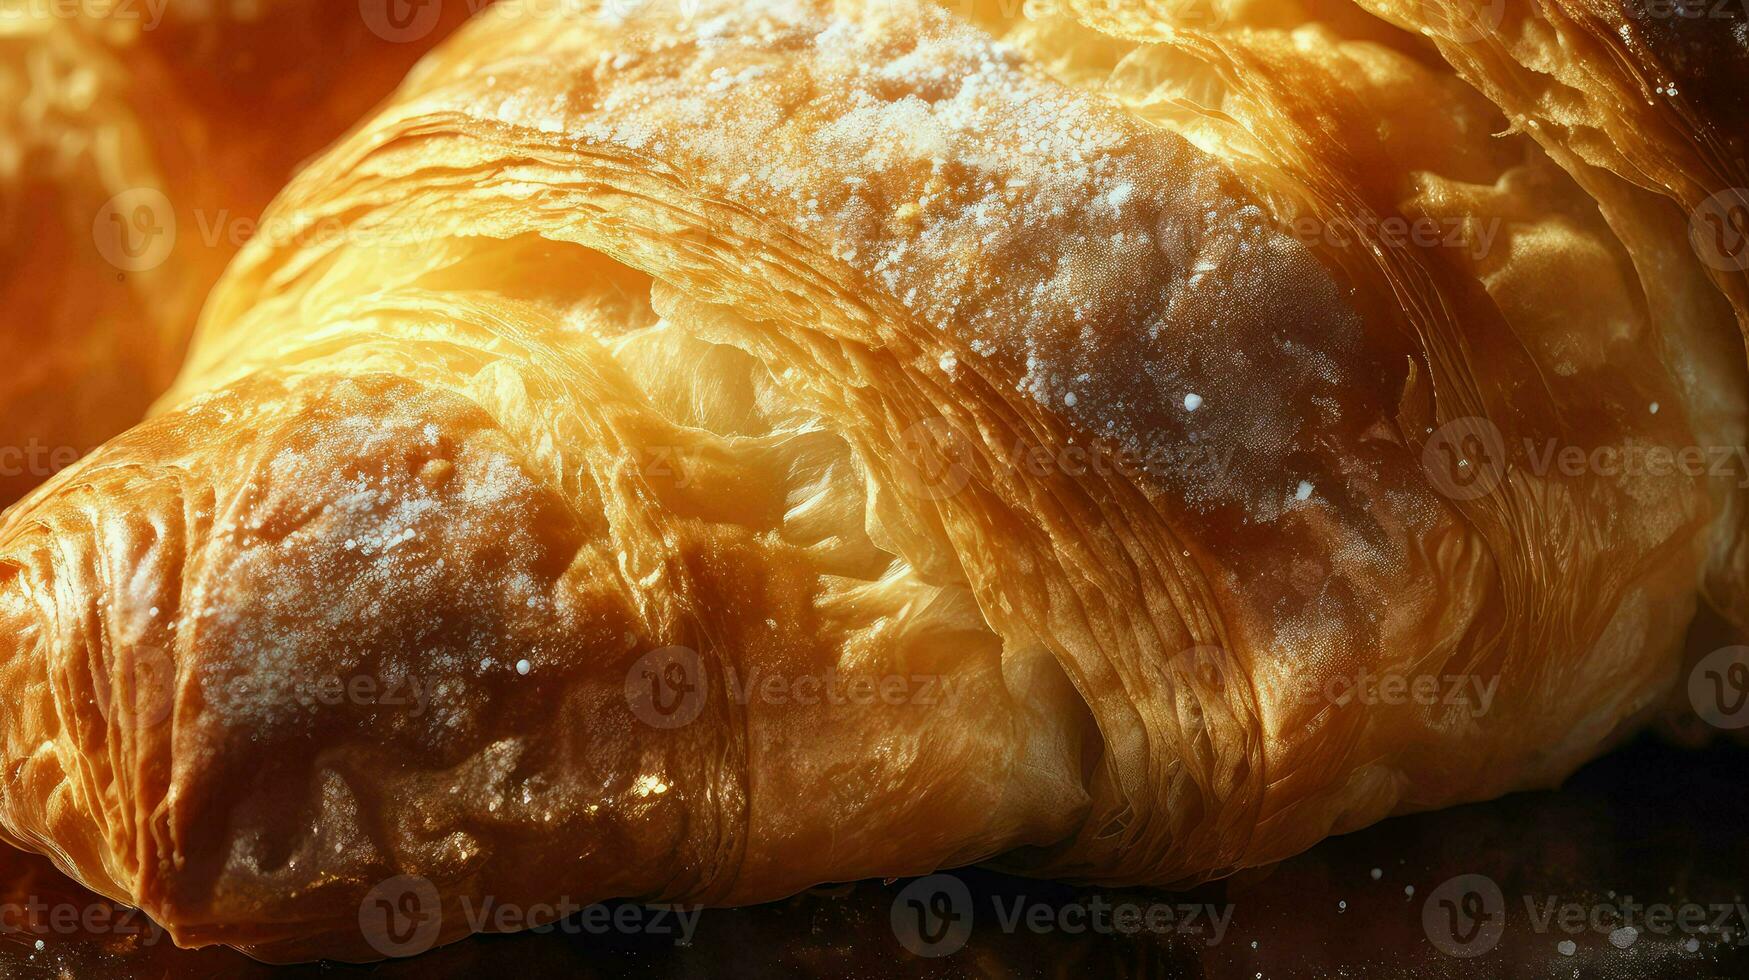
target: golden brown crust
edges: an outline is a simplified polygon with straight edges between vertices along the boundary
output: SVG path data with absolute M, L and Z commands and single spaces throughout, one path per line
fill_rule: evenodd
M 427 62 L 391 105 L 298 177 L 274 206 L 287 232 L 248 245 L 212 296 L 189 366 L 153 417 L 32 495 L 0 525 L 5 680 L 29 707 L 0 723 L 0 751 L 30 789 L 0 798 L 0 827 L 106 893 L 143 905 L 183 943 L 233 942 L 274 958 L 383 954 L 358 928 L 360 900 L 392 874 L 425 877 L 444 902 L 441 939 L 470 929 L 462 902 L 641 897 L 728 904 L 773 898 L 813 883 L 995 859 L 1036 873 L 1162 884 L 1270 861 L 1382 816 L 1555 781 L 1653 706 L 1676 674 L 1678 643 L 1730 498 L 1691 471 L 1560 472 L 1544 453 L 1671 450 L 1741 434 L 1741 384 L 1697 375 L 1730 314 L 1695 267 L 1653 288 L 1645 256 L 1667 231 L 1520 135 L 1496 141 L 1498 114 L 1405 36 L 1284 6 L 1272 24 L 1225 32 L 1078 8 L 1083 24 L 1015 25 L 1007 44 L 927 5 L 811 1 L 604 13 L 506 5 L 478 18 Z M 732 696 L 750 677 L 785 681 L 933 679 L 941 697 L 846 703 Z M 288 696 L 287 685 L 357 677 L 438 684 L 426 707 Z M 1367 675 L 1465 680 L 1461 701 L 1378 703 L 1330 693 Z M 639 692 L 675 669 L 696 693 L 684 724 L 651 719 Z M 1459 228 L 1462 247 L 1390 237 L 1390 218 Z M 170 681 L 131 695 L 156 649 Z
M 1620 0 L 1540 0 L 1527 4 L 1449 0 L 1362 0 L 1362 7 L 1427 34 L 1459 73 L 1501 106 L 1513 126 L 1529 132 L 1571 169 L 1595 167 L 1632 185 L 1668 195 L 1691 220 L 1692 245 L 1713 280 L 1735 306 L 1741 327 L 1749 332 L 1749 262 L 1742 241 L 1717 246 L 1709 233 L 1707 214 L 1736 223 L 1749 187 L 1749 158 L 1745 152 L 1741 93 L 1749 79 L 1749 44 L 1743 33 L 1743 12 L 1727 4 L 1624 2 Z
M 1667 350 L 1698 413 L 1700 445 L 1734 449 L 1745 443 L 1740 400 L 1744 331 L 1749 331 L 1749 158 L 1744 140 L 1743 91 L 1749 91 L 1749 48 L 1741 9 L 1729 4 L 1591 1 L 1521 4 L 1368 0 L 1366 8 L 1424 30 L 1460 75 L 1500 105 L 1511 128 L 1530 135 L 1591 194 L 1636 264 L 1649 307 L 1671 340 Z M 1749 629 L 1749 552 L 1744 552 L 1747 468 L 1738 460 L 1711 487 L 1723 517 L 1716 525 L 1704 597 L 1742 628 Z M 1709 279 L 1736 310 L 1740 336 L 1726 339 L 1714 327 L 1716 298 L 1695 283 L 1701 275 Z

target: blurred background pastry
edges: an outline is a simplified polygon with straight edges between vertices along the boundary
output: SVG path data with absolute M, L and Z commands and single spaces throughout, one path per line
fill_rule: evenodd
M 417 58 L 480 4 L 277 0 L 3 0 L 0 4 L 0 365 L 0 505 L 10 501 L 138 418 L 173 376 L 205 294 L 237 247 L 256 234 L 259 213 L 303 159 L 343 133 L 399 82 Z

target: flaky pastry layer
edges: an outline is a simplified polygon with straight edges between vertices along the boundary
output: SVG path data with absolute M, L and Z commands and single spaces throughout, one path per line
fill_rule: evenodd
M 902 875 L 986 860 L 1034 874 L 1164 886 L 1270 862 L 1383 816 L 1552 783 L 1655 710 L 1681 669 L 1680 639 L 1705 582 L 1729 605 L 1736 488 L 1703 471 L 1551 464 L 1742 442 L 1744 361 L 1729 302 L 1695 260 L 1669 257 L 1671 200 L 1645 188 L 1607 198 L 1569 158 L 1518 132 L 1418 39 L 1356 9 L 1266 3 L 1192 25 L 1145 4 L 969 18 L 908 0 L 703 3 L 683 6 L 497 5 L 436 51 L 380 113 L 295 179 L 272 208 L 291 233 L 247 245 L 210 299 L 188 365 L 153 415 L 11 509 L 0 529 L 1 680 L 19 708 L 0 724 L 1 829 L 97 889 L 145 908 L 182 944 L 233 943 L 269 959 L 382 955 L 359 914 L 378 882 L 417 875 L 440 897 L 441 940 L 467 933 L 466 903 L 626 897 L 723 904 L 769 900 L 822 881 Z M 1368 676 L 1442 679 L 1434 702 L 1340 696 Z M 358 678 L 429 695 L 421 705 L 288 694 Z M 799 685 L 896 697 L 796 697 Z

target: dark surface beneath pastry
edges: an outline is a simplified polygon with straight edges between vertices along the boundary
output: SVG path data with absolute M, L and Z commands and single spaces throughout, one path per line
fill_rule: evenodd
M 1655 55 L 1710 118 L 1719 124 L 1719 136 L 1729 141 L 1728 151 L 1740 160 L 1747 149 L 1743 143 L 1744 122 L 1749 122 L 1749 95 L 1740 82 L 1749 67 L 1749 6 L 1717 0 L 1630 0 L 1622 5 L 1623 13 Z
M 138 917 L 96 898 L 54 872 L 44 859 L 11 851 L 0 854 L 6 932 L 0 936 L 0 974 L 9 977 L 529 977 L 964 976 L 1259 977 L 1739 977 L 1749 971 L 1749 908 L 1741 885 L 1749 874 L 1749 785 L 1741 777 L 1749 750 L 1725 740 L 1696 753 L 1647 737 L 1586 767 L 1560 792 L 1524 793 L 1485 803 L 1391 820 L 1323 844 L 1270 870 L 1187 893 L 1088 890 L 973 870 L 957 872 L 972 903 L 971 928 L 961 949 L 940 958 L 921 958 L 906 949 L 894 925 L 894 905 L 912 881 L 868 882 L 815 890 L 781 903 L 699 913 L 688 943 L 676 915 L 657 916 L 638 907 L 578 915 L 541 934 L 481 935 L 417 957 L 370 966 L 316 964 L 275 970 L 222 947 L 181 951 Z M 1451 944 L 1437 908 L 1441 885 L 1460 875 L 1482 875 L 1497 885 L 1505 912 L 1494 948 L 1475 958 L 1455 958 L 1435 943 Z M 1656 929 L 1644 908 L 1663 904 L 1690 926 Z M 1094 931 L 1128 919 L 1127 906 L 1159 931 Z M 1611 916 L 1636 905 L 1633 933 Z M 599 925 L 613 919 L 642 925 L 629 932 Z M 1208 907 L 1226 919 L 1218 943 Z M 1569 932 L 1569 916 L 1596 920 Z M 1023 924 L 1004 926 L 1018 908 Z

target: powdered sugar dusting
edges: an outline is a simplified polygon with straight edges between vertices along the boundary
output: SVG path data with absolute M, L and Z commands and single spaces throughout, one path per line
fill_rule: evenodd
M 412 715 L 388 709 L 417 696 L 417 710 L 438 718 L 437 733 L 464 728 L 481 695 L 474 679 L 494 662 L 505 661 L 525 675 L 540 658 L 503 649 L 508 624 L 552 617 L 550 545 L 533 533 L 546 492 L 505 452 L 468 435 L 479 419 L 467 418 L 453 396 L 418 396 L 347 382 L 273 433 L 271 456 L 238 462 L 246 477 L 238 504 L 216 517 L 211 530 L 213 565 L 191 579 L 185 626 L 228 655 L 204 664 L 200 682 L 207 716 L 222 724 L 281 734 L 315 722 L 326 705 L 397 720 Z
M 971 358 L 1045 412 L 1142 460 L 1155 483 L 1205 512 L 1235 503 L 1262 521 L 1283 513 L 1301 477 L 1321 486 L 1340 485 L 1339 462 L 1315 436 L 1365 426 L 1344 418 L 1359 393 L 1376 388 L 1361 350 L 1358 321 L 1308 251 L 1276 230 L 1224 169 L 1174 135 L 1144 126 L 1104 100 L 1065 87 L 1025 64 L 1018 53 L 939 9 L 902 0 L 876 4 L 705 0 L 687 20 L 660 4 L 622 19 L 606 46 L 615 54 L 579 79 L 567 106 L 521 104 L 535 130 L 575 133 L 580 151 L 647 155 L 693 184 L 700 197 L 732 201 L 814 243 L 929 330 L 922 345 L 949 375 Z

